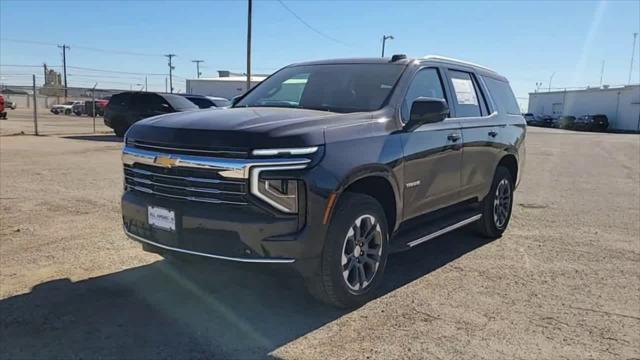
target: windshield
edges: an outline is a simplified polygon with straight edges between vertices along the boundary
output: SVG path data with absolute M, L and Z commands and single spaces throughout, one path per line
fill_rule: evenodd
M 362 112 L 380 109 L 391 92 L 402 71 L 404 66 L 396 64 L 323 64 L 321 65 L 310 65 L 296 66 L 285 68 L 264 81 L 237 103 L 235 107 L 286 107 L 321 110 L 344 113 L 351 112 Z

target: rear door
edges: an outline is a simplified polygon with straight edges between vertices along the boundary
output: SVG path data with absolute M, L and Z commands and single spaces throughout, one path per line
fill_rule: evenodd
M 449 67 L 447 71 L 448 84 L 452 95 L 452 103 L 455 108 L 456 118 L 461 125 L 462 139 L 462 160 L 460 184 L 460 201 L 476 197 L 484 197 L 487 186 L 492 180 L 496 163 L 500 153 L 500 134 L 502 126 L 497 112 L 492 111 L 478 76 L 470 69 Z
M 405 160 L 404 173 L 404 219 L 409 219 L 447 206 L 457 202 L 460 184 L 461 152 L 461 138 L 459 121 L 453 118 L 449 118 L 437 123 L 425 124 L 411 132 L 402 133 L 402 140 Z M 419 97 L 441 98 L 449 102 L 444 89 L 444 78 L 442 74 L 442 69 L 435 67 L 425 67 L 418 70 L 409 86 L 401 110 L 401 118 L 405 123 L 409 120 L 410 107 L 414 100 Z

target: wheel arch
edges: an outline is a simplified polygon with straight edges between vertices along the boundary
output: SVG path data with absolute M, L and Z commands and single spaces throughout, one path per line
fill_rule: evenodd
M 376 166 L 358 169 L 344 179 L 338 187 L 336 191 L 336 204 L 340 199 L 341 195 L 346 192 L 351 192 L 360 193 L 371 196 L 381 204 L 384 210 L 390 234 L 395 230 L 399 222 L 402 201 L 398 187 L 396 178 L 391 170 L 383 166 Z

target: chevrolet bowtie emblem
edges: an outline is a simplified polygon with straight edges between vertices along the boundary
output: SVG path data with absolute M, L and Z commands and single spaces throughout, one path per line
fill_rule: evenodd
M 164 167 L 168 167 L 169 168 L 177 165 L 178 159 L 169 157 L 167 156 L 156 156 L 154 159 L 154 164 Z

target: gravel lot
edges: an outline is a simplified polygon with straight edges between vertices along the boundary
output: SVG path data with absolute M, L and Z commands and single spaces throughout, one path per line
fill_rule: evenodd
M 38 126 L 39 134 L 44 135 L 83 134 L 89 133 L 93 131 L 93 117 L 69 115 L 56 115 L 50 112 L 48 109 L 38 108 Z M 34 134 L 34 130 L 33 109 L 23 108 L 18 108 L 14 110 L 10 109 L 7 110 L 7 120 L 0 120 L 0 135 Z M 96 133 L 110 133 L 113 131 L 104 125 L 102 117 L 96 117 Z
M 0 358 L 261 358 L 271 356 L 295 359 L 351 359 L 363 357 L 381 359 L 625 359 L 640 358 L 640 137 L 636 135 L 593 134 L 530 128 L 527 162 L 509 230 L 502 238 L 488 243 L 464 229 L 390 258 L 384 295 L 351 313 L 318 304 L 306 294 L 298 278 L 283 268 L 225 264 L 217 262 L 199 263 L 184 269 L 140 250 L 138 245 L 125 238 L 120 228 L 119 197 L 122 187 L 119 151 L 121 144 L 111 135 L 62 136 L 54 137 L 13 136 L 0 138 Z M 8 122 L 2 121 L 3 134 Z

